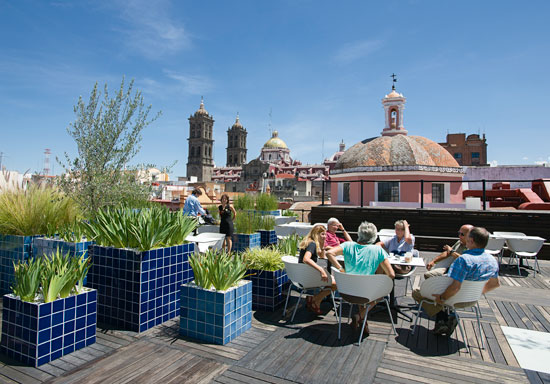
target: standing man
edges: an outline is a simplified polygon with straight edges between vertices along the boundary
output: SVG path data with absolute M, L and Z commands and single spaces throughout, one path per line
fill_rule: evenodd
M 325 249 L 330 249 L 330 248 L 339 246 L 342 243 L 348 241 L 352 241 L 351 237 L 337 218 L 330 218 L 327 223 L 327 229 L 325 243 Z M 335 232 L 338 230 L 342 231 L 344 238 L 337 236 Z
M 453 281 L 442 294 L 434 294 L 432 298 L 427 298 L 434 300 L 436 305 L 424 303 L 423 307 L 430 316 L 436 315 L 436 324 L 434 330 L 434 334 L 444 334 L 448 336 L 452 334 L 457 325 L 456 317 L 453 313 L 449 315 L 443 309 L 442 305 L 447 300 L 454 296 L 459 290 L 464 280 L 473 281 L 486 281 L 483 291 L 484 294 L 500 286 L 498 275 L 499 269 L 498 263 L 492 255 L 485 252 L 485 248 L 489 239 L 489 233 L 485 228 L 479 227 L 473 227 L 470 231 L 466 239 L 466 245 L 468 249 L 453 262 L 447 274 Z M 419 288 L 413 292 L 413 298 L 419 303 L 422 299 Z M 465 303 L 464 306 L 469 306 L 473 303 Z
M 205 210 L 202 207 L 197 197 L 203 195 L 199 188 L 195 188 L 192 192 L 192 194 L 186 198 L 183 210 L 183 214 L 195 217 L 206 214 Z
M 459 240 L 452 246 L 446 245 L 442 248 L 445 250 L 426 265 L 426 269 L 429 271 L 424 274 L 425 279 L 429 278 L 433 276 L 440 276 L 446 273 L 448 268 L 437 268 L 433 269 L 434 265 L 439 262 L 448 258 L 451 257 L 455 260 L 468 249 L 466 245 L 466 241 L 470 231 L 474 225 L 466 224 L 461 226 L 458 232 Z

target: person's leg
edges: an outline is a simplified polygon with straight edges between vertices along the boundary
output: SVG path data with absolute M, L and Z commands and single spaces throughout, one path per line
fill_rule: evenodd
M 232 249 L 232 240 L 231 236 L 227 236 L 226 238 L 227 248 L 227 253 L 230 254 Z

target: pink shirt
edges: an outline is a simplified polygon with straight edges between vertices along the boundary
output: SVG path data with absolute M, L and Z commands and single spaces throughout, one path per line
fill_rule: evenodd
M 326 232 L 325 245 L 325 246 L 332 247 L 338 246 L 342 243 L 346 241 L 345 239 L 339 237 L 335 234 L 333 234 L 328 231 Z

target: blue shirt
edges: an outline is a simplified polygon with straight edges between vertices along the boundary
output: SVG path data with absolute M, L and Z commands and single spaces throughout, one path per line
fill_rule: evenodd
M 186 198 L 183 210 L 183 214 L 186 215 L 193 216 L 197 216 L 200 212 L 200 214 L 205 215 L 205 212 L 200 203 L 198 199 L 195 195 L 192 194 Z
M 375 274 L 378 267 L 388 256 L 387 252 L 381 247 L 377 245 L 363 245 L 350 241 L 349 242 L 345 242 L 340 245 L 342 247 L 345 265 L 345 272 L 350 274 L 365 275 L 371 275 Z
M 477 248 L 466 251 L 452 263 L 448 271 L 447 275 L 457 281 L 461 283 L 465 280 L 472 281 L 483 281 L 498 277 L 499 268 L 498 263 L 493 256 L 485 252 L 485 250 Z
M 405 236 L 399 242 L 396 234 L 393 237 L 384 241 L 384 246 L 386 250 L 390 253 L 398 254 L 402 256 L 407 252 L 412 252 L 414 245 L 415 240 L 413 235 L 411 235 L 412 243 L 410 244 L 405 241 Z

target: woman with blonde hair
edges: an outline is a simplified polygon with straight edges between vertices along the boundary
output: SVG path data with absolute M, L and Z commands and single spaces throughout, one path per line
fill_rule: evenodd
M 326 235 L 326 228 L 321 224 L 314 226 L 301 242 L 299 246 L 300 251 L 299 256 L 299 262 L 306 264 L 319 271 L 322 280 L 327 282 L 327 286 L 332 285 L 332 290 L 337 289 L 333 278 L 329 275 L 324 267 L 318 264 L 318 258 L 325 259 L 324 246 Z M 306 302 L 308 310 L 309 310 L 317 314 L 321 314 L 320 304 L 323 299 L 330 294 L 331 290 L 329 289 L 325 289 L 313 296 L 308 296 Z

